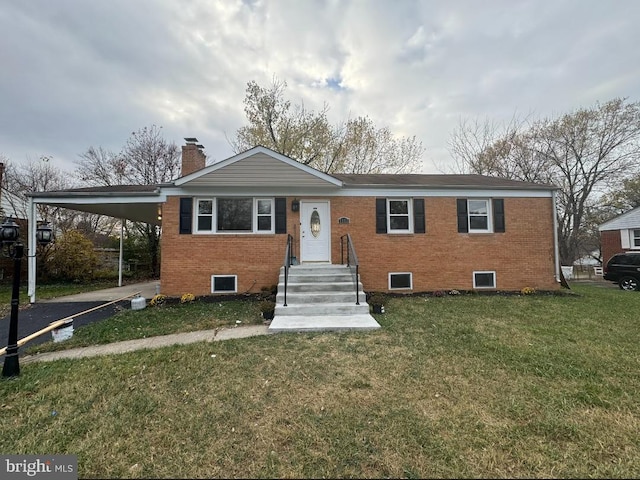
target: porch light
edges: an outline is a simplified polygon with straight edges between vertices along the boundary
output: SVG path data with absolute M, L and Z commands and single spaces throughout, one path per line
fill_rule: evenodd
M 50 244 L 53 240 L 53 231 L 51 227 L 48 222 L 40 222 L 36 230 L 36 239 L 37 243 L 41 245 L 45 245 Z
M 300 204 L 298 199 L 297 198 L 293 200 L 292 199 L 291 207 L 291 211 L 294 212 L 298 212 Z

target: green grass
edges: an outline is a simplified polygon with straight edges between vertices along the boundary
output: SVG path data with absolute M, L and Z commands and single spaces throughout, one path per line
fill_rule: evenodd
M 379 321 L 384 329 L 367 333 L 280 335 L 167 348 L 106 357 L 23 365 L 20 378 L 0 382 L 0 422 L 4 426 L 0 451 L 9 454 L 77 453 L 80 477 L 206 477 L 555 477 L 636 477 L 640 469 L 640 335 L 638 327 L 640 293 L 583 286 L 574 289 L 581 296 L 471 296 L 391 299 Z
M 71 339 L 58 343 L 50 342 L 25 348 L 28 354 L 63 350 L 85 346 L 103 344 L 175 333 L 212 329 L 236 325 L 237 320 L 242 325 L 259 324 L 263 322 L 257 301 L 250 299 L 208 303 L 198 301 L 188 304 L 164 305 L 160 307 L 148 307 L 142 310 L 123 310 L 110 318 L 74 329 L 74 333 Z

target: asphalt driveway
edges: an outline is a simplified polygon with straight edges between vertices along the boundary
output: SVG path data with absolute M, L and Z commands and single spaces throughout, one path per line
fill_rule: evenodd
M 70 302 L 36 303 L 19 310 L 18 340 L 48 326 L 52 322 L 81 312 L 88 309 L 107 303 L 103 301 L 95 301 L 91 302 Z M 125 300 L 105 307 L 73 319 L 74 328 L 108 318 L 125 308 L 130 308 L 130 301 Z M 0 321 L 0 348 L 7 346 L 10 316 L 7 316 Z M 21 353 L 25 347 L 43 343 L 52 340 L 52 333 L 45 333 L 28 343 L 20 349 Z
M 152 281 L 78 294 L 47 300 L 40 300 L 19 310 L 18 340 L 48 326 L 52 322 L 77 314 L 81 312 L 139 292 L 141 296 L 150 300 L 156 292 L 158 282 Z M 130 298 L 129 298 L 74 318 L 73 322 L 74 328 L 103 320 L 112 316 L 119 311 L 130 308 Z M 7 346 L 10 315 L 0 320 L 0 348 Z M 21 348 L 21 354 L 24 347 L 40 344 L 52 339 L 51 333 L 46 333 L 31 341 Z

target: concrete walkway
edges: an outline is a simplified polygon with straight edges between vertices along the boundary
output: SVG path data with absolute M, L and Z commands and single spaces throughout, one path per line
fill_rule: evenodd
M 160 285 L 160 281 L 149 281 L 105 289 L 71 295 L 63 296 L 51 299 L 38 299 L 36 289 L 36 303 L 58 303 L 81 302 L 106 302 L 116 300 L 133 294 L 140 291 L 140 295 L 150 301 L 156 294 L 156 292 Z
M 201 342 L 209 342 L 245 338 L 269 334 L 268 327 L 264 325 L 249 326 L 181 333 L 125 341 L 102 345 L 84 347 L 62 351 L 44 353 L 25 357 L 21 359 L 21 363 L 43 362 L 64 359 L 76 359 L 90 357 L 125 353 L 139 350 L 160 348 L 175 345 L 183 345 Z
M 372 315 L 368 314 L 354 314 L 352 315 L 325 315 L 321 316 L 317 315 L 276 315 L 269 327 L 270 333 L 289 332 L 308 332 L 331 331 L 349 331 L 372 330 L 382 328 Z

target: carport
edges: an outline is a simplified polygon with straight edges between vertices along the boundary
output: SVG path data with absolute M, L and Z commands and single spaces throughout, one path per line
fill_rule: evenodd
M 41 204 L 113 217 L 121 220 L 119 266 L 119 279 L 118 286 L 122 286 L 123 240 L 122 242 L 124 222 L 127 220 L 161 226 L 162 216 L 162 205 L 166 200 L 166 196 L 158 185 L 117 185 L 119 186 L 93 187 L 44 192 L 37 192 L 29 194 L 28 215 L 28 277 L 28 293 L 31 304 L 36 302 L 36 258 L 34 254 L 36 243 L 36 230 L 37 226 L 36 205 Z

